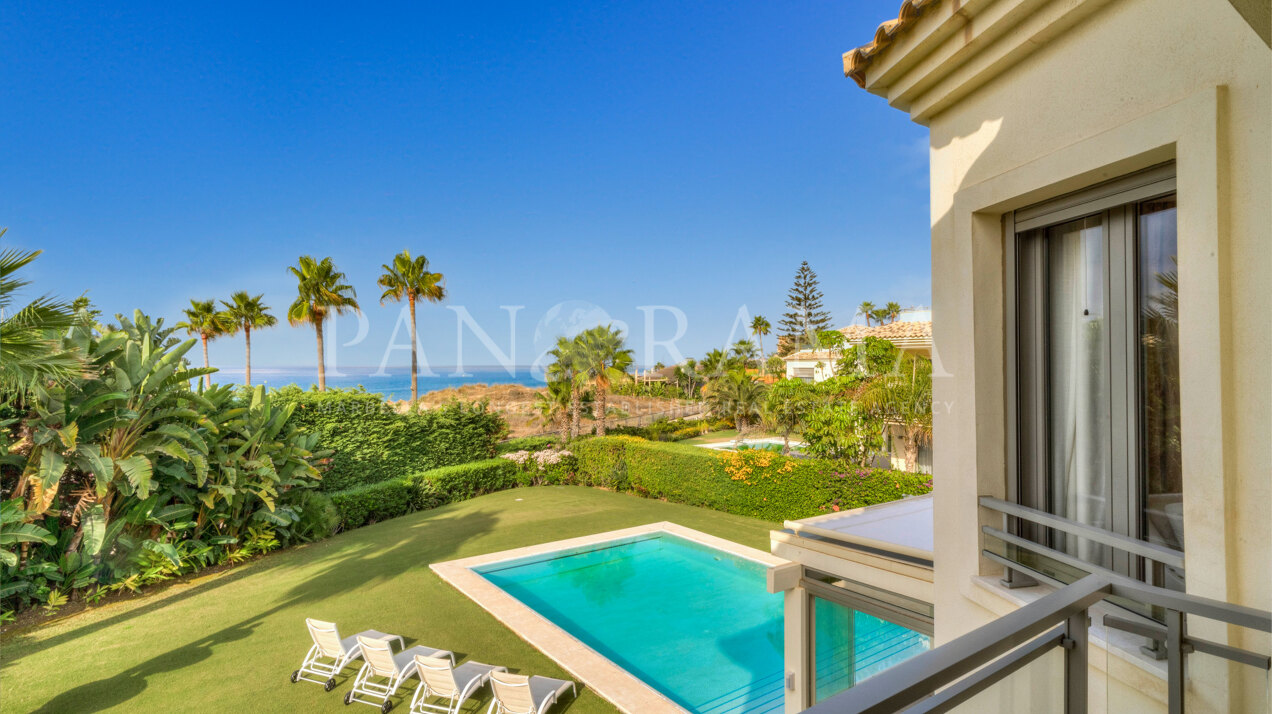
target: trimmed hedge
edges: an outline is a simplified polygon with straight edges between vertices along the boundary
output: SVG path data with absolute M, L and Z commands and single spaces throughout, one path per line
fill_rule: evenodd
M 521 451 L 535 452 L 555 447 L 560 440 L 554 436 L 531 436 L 511 439 L 502 442 L 497 445 L 497 455 Z
M 766 451 L 717 451 L 694 446 L 609 436 L 591 439 L 574 447 L 581 482 L 603 485 L 606 481 L 623 483 L 640 495 L 778 522 L 894 500 L 903 496 L 924 494 L 931 491 L 931 476 L 878 469 L 844 469 L 839 462 L 788 457 Z
M 419 471 L 493 457 L 497 443 L 507 431 L 502 417 L 488 409 L 485 403 L 453 403 L 439 408 L 416 413 L 399 414 L 377 394 L 360 389 L 333 389 L 325 392 L 305 391 L 295 387 L 286 387 L 275 391 L 272 396 L 277 403 L 297 405 L 290 419 L 303 430 L 320 434 L 319 447 L 334 451 L 320 487 L 323 491 L 345 491 L 356 487 L 402 477 Z
M 841 462 L 785 457 L 767 450 L 725 451 L 672 443 L 654 442 L 630 436 L 606 436 L 575 441 L 568 452 L 541 452 L 540 456 L 553 456 L 549 463 L 522 453 L 520 461 L 500 457 L 418 472 L 409 476 L 331 494 L 344 530 L 516 486 L 563 483 L 594 486 L 776 522 L 892 501 L 905 496 L 929 493 L 932 485 L 931 476 L 879 469 L 845 468 Z
M 427 470 L 401 478 L 391 479 L 329 494 L 339 514 L 341 529 L 347 530 L 396 517 L 419 510 L 424 510 L 487 493 L 517 486 L 521 481 L 517 466 L 506 459 L 494 458 L 479 461 Z
M 434 469 L 407 477 L 406 482 L 418 486 L 429 486 L 448 502 L 460 501 L 484 494 L 515 487 L 521 483 L 516 464 L 504 458 L 492 458 L 480 461 Z

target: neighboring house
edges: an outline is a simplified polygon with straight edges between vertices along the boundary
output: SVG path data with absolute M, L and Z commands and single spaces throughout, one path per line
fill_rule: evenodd
M 834 376 L 839 361 L 847 349 L 862 344 L 866 336 L 887 340 L 903 351 L 914 353 L 930 358 L 932 351 L 932 320 L 910 321 L 899 319 L 888 324 L 871 326 L 851 325 L 838 330 L 846 336 L 846 343 L 843 349 L 829 350 L 799 350 L 784 357 L 787 379 L 797 378 L 812 383 L 820 382 Z M 930 311 L 924 311 L 926 315 L 930 316 Z
M 806 382 L 813 383 L 821 382 L 834 376 L 839 359 L 842 354 L 842 350 L 799 350 L 788 355 L 783 358 L 786 364 L 786 379 L 800 379 Z
M 869 43 L 844 55 L 847 76 L 930 129 L 933 308 L 942 318 L 935 332 L 935 488 L 928 517 L 918 503 L 790 523 L 773 537 L 773 551 L 793 563 L 770 571 L 770 589 L 785 592 L 788 713 L 822 702 L 816 712 L 897 711 L 918 703 L 924 711 L 1267 712 L 1272 594 L 1272 398 L 1272 372 L 1266 363 L 1272 332 L 1272 38 L 1267 0 L 904 0 L 899 16 L 883 24 Z M 834 616 L 858 628 L 880 620 L 930 640 L 935 648 L 891 669 L 862 672 L 855 658 L 819 661 L 827 640 L 846 636 L 817 626 L 833 607 L 854 609 L 861 617 Z

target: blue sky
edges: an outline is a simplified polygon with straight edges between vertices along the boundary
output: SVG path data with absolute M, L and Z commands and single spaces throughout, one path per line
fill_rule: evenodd
M 861 300 L 926 304 L 930 291 L 926 130 L 842 76 L 840 54 L 870 37 L 877 23 L 895 14 L 897 0 L 831 2 L 415 3 L 401 5 L 241 3 L 82 4 L 11 2 L 0 16 L 0 137 L 0 226 L 7 226 L 6 246 L 45 249 L 29 274 L 39 291 L 72 298 L 84 291 L 109 315 L 139 308 L 175 321 L 191 297 L 224 297 L 237 288 L 261 293 L 280 316 L 295 293 L 286 269 L 301 253 L 332 256 L 357 288 L 366 316 L 364 338 L 338 351 L 340 365 L 379 365 L 399 318 L 397 305 L 379 306 L 378 267 L 403 247 L 425 255 L 447 278 L 450 300 L 419 312 L 426 357 L 433 366 L 456 362 L 457 307 L 465 308 L 505 353 L 509 350 L 509 305 L 516 305 L 516 361 L 526 364 L 570 315 L 607 316 L 629 327 L 638 358 L 648 337 L 642 305 L 673 305 L 687 316 L 687 332 L 674 346 L 690 357 L 728 340 L 740 307 L 777 321 L 794 271 L 805 258 L 818 273 L 836 323 L 847 324 Z M 313 332 L 284 324 L 253 337 L 254 366 L 314 364 Z M 213 343 L 213 364 L 242 367 L 241 338 Z M 464 332 L 463 359 L 467 365 L 498 361 L 471 332 Z M 669 339 L 677 328 L 671 312 L 654 312 L 656 339 Z M 344 318 L 336 328 L 339 343 L 356 338 L 358 321 Z M 396 351 L 389 364 L 409 362 L 407 350 Z

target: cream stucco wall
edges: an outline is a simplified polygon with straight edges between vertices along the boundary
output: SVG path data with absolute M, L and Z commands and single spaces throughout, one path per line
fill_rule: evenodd
M 935 391 L 936 553 L 936 640 L 939 645 L 995 618 L 974 579 L 1000 570 L 982 557 L 979 524 L 991 522 L 975 498 L 1006 493 L 1006 437 L 1003 213 L 1157 163 L 1175 160 L 1179 201 L 1181 365 L 1188 589 L 1195 594 L 1272 610 L 1272 344 L 1272 51 L 1226 0 L 984 0 L 939 4 L 867 71 L 867 85 L 931 128 L 931 190 Z M 1241 709 L 1249 692 L 1223 690 L 1193 692 L 1217 710 Z M 1209 634 L 1265 652 L 1268 643 L 1218 630 Z

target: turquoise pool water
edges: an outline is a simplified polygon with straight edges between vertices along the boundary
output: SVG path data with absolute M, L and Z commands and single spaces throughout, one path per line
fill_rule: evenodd
M 691 712 L 705 714 L 781 712 L 783 707 L 783 596 L 766 592 L 765 565 L 673 535 L 660 533 L 477 567 L 477 573 Z M 820 699 L 929 648 L 927 636 L 827 601 L 817 600 L 817 691 Z

